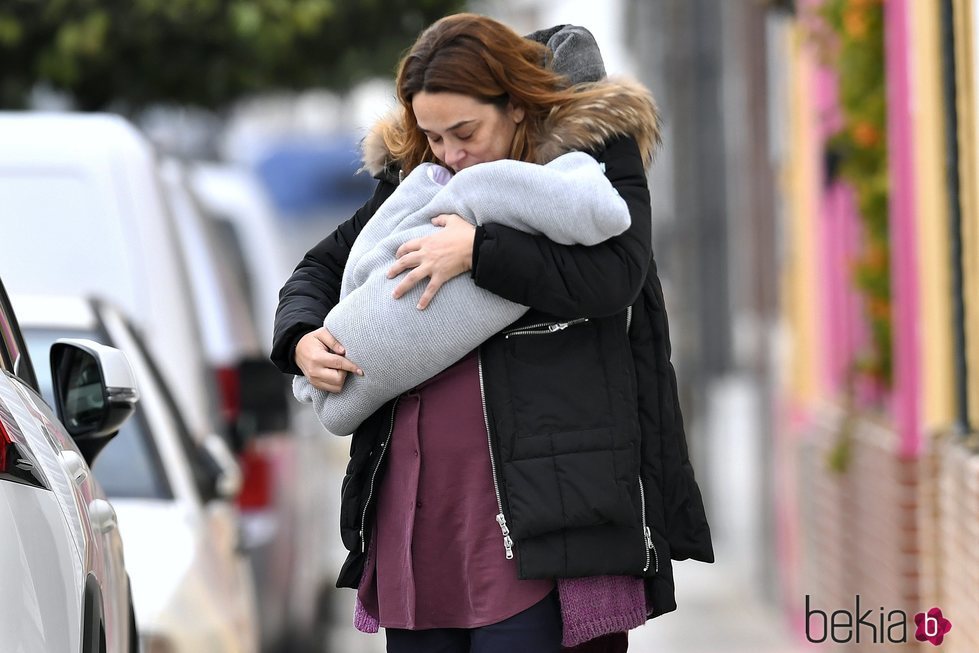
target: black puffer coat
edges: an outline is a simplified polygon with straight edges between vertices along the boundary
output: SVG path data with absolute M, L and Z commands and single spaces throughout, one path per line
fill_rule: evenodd
M 644 165 L 647 156 L 649 134 L 599 112 L 575 116 L 575 131 L 560 133 L 566 147 L 593 152 L 629 208 L 633 221 L 626 233 L 594 246 L 566 246 L 493 223 L 477 229 L 472 277 L 478 286 L 532 308 L 521 319 L 480 346 L 479 365 L 488 433 L 488 454 L 498 486 L 500 554 L 516 557 L 520 578 L 574 577 L 625 574 L 645 577 L 653 617 L 676 609 L 671 559 L 713 562 L 712 541 L 699 488 L 689 461 L 670 350 L 667 315 L 651 249 L 650 205 Z M 375 169 L 379 182 L 373 198 L 349 220 L 309 252 L 282 289 L 276 317 L 272 359 L 283 372 L 300 374 L 294 362 L 295 346 L 301 336 L 320 326 L 327 312 L 337 303 L 343 268 L 356 235 L 397 184 L 395 168 Z M 337 586 L 356 587 L 362 572 L 376 487 L 383 477 L 385 448 L 392 429 L 396 399 L 369 417 L 353 435 L 341 502 L 341 537 L 350 552 Z

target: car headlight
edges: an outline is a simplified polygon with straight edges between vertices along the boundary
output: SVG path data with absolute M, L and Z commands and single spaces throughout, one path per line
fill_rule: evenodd
M 142 653 L 176 653 L 176 648 L 170 638 L 161 634 L 145 634 L 140 637 L 141 645 L 141 649 Z

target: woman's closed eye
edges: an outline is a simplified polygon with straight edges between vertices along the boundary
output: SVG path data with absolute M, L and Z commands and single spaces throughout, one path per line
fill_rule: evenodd
M 457 135 L 456 139 L 463 142 L 468 141 L 474 136 L 474 131 L 464 135 Z M 428 139 L 431 144 L 438 144 L 442 142 L 442 137 L 429 136 Z

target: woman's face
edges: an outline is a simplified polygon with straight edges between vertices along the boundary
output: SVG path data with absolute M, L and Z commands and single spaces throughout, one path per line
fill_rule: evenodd
M 524 110 L 509 105 L 503 110 L 492 104 L 485 103 L 466 95 L 448 92 L 431 93 L 423 91 L 415 94 L 412 100 L 412 106 L 418 126 L 426 136 L 434 155 L 447 166 L 457 172 L 474 164 L 502 159 L 508 156 L 517 126 L 524 119 Z

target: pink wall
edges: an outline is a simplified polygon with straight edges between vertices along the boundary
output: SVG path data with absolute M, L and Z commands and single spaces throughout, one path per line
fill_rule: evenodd
M 862 248 L 861 227 L 854 194 L 845 182 L 836 181 L 829 185 L 822 166 L 819 166 L 819 177 L 815 182 L 822 189 L 815 238 L 819 248 L 822 318 L 821 341 L 823 367 L 822 382 L 827 396 L 839 396 L 844 390 L 847 370 L 855 357 L 869 342 L 869 333 L 863 315 L 863 304 L 860 294 L 854 289 L 852 267 Z M 815 72 L 813 81 L 816 105 L 814 109 L 815 128 L 820 152 L 828 138 L 840 129 L 843 121 L 838 98 L 838 81 L 836 73 L 828 67 L 819 67 Z
M 900 455 L 909 457 L 918 455 L 921 445 L 920 412 L 918 298 L 917 255 L 915 245 L 915 198 L 910 76 L 910 43 L 908 31 L 908 0 L 889 0 L 885 5 L 885 34 L 887 89 L 887 121 L 890 193 L 889 211 L 891 260 L 891 279 L 894 356 L 893 415 L 900 438 Z
M 890 192 L 889 206 L 894 378 L 893 388 L 886 404 L 900 437 L 899 454 L 906 456 L 916 456 L 920 448 L 920 412 L 917 254 L 915 248 L 915 195 L 913 167 L 909 37 L 908 32 L 908 0 L 889 0 L 885 5 L 885 43 L 887 90 L 887 127 Z M 827 395 L 836 396 L 843 390 L 847 366 L 857 353 L 868 344 L 870 336 L 863 314 L 862 302 L 852 283 L 851 264 L 861 249 L 861 230 L 853 193 L 841 182 L 828 187 L 820 169 L 821 202 L 816 237 L 820 252 L 823 362 L 822 378 Z M 828 68 L 817 68 L 812 81 L 817 105 L 814 109 L 815 131 L 821 143 L 840 127 L 841 120 L 835 72 Z M 882 391 L 863 383 L 858 389 L 858 399 L 863 404 L 880 402 Z

